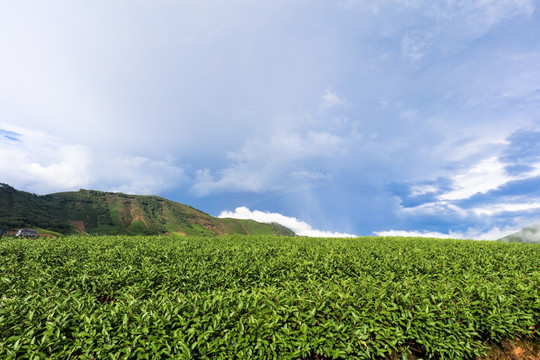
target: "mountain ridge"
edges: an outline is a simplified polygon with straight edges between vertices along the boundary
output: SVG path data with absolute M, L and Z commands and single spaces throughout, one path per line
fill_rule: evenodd
M 63 234 L 73 234 L 78 233 L 104 235 L 139 235 L 176 234 L 180 235 L 203 236 L 234 234 L 258 234 L 294 236 L 294 231 L 278 224 L 263 224 L 252 220 L 224 219 L 214 217 L 190 206 L 172 201 L 155 195 L 132 195 L 114 192 L 82 189 L 78 191 L 61 192 L 44 195 L 38 195 L 18 190 L 6 184 L 0 183 L 0 228 L 7 230 L 28 227 L 44 229 Z

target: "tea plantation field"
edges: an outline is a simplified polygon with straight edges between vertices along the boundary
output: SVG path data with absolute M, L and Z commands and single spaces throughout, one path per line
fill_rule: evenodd
M 536 245 L 454 240 L 397 238 L 320 239 L 295 237 L 237 236 L 203 238 L 102 236 L 98 237 L 69 237 L 50 239 L 0 239 L 0 359 L 376 359 L 393 358 L 474 359 L 485 354 L 486 346 L 507 339 L 537 337 L 540 326 L 540 247 Z

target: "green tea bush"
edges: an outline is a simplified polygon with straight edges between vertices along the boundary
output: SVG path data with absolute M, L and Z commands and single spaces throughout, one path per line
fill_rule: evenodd
M 533 245 L 453 240 L 395 238 L 326 239 L 241 236 L 203 238 L 101 236 L 48 239 L 1 239 L 0 244 L 0 359 L 251 359 L 375 359 L 412 354 L 433 359 L 468 359 L 484 355 L 487 343 L 536 335 L 540 324 L 540 247 Z

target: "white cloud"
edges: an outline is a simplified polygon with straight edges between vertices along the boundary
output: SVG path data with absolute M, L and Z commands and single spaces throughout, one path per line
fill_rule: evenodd
M 440 201 L 436 202 L 430 202 L 426 203 L 413 207 L 409 207 L 401 208 L 401 213 L 410 216 L 426 216 L 424 215 L 433 216 L 458 216 L 464 219 L 468 217 L 469 213 L 465 210 L 458 206 L 448 201 Z
M 339 159 L 346 155 L 349 147 L 355 134 L 339 135 L 324 131 L 308 131 L 304 133 L 298 133 L 283 131 L 279 131 L 268 139 L 256 139 L 247 141 L 238 151 L 228 153 L 230 163 L 228 167 L 217 172 L 217 176 L 213 175 L 208 169 L 198 171 L 195 180 L 196 184 L 192 186 L 191 191 L 198 196 L 205 196 L 213 193 L 243 191 L 248 192 L 261 192 L 282 187 L 291 179 L 318 180 L 329 179 L 324 175 L 331 159 Z M 317 164 L 314 169 L 305 169 L 301 164 L 317 158 Z
M 456 200 L 468 198 L 477 193 L 484 193 L 497 188 L 511 181 L 526 179 L 540 175 L 540 164 L 532 164 L 534 170 L 518 176 L 513 176 L 508 174 L 505 169 L 505 164 L 500 161 L 498 157 L 491 157 L 483 160 L 471 167 L 451 177 L 455 189 L 439 196 L 439 200 Z
M 45 149 L 41 148 L 39 156 L 25 152 L 20 152 L 20 143 L 13 146 L 5 146 L 0 143 L 0 170 L 2 181 L 8 183 L 13 186 L 22 185 L 34 192 L 39 192 L 86 187 L 93 181 L 94 176 L 90 171 L 91 155 L 89 149 L 81 146 L 73 145 L 65 145 L 57 147 Z
M 300 236 L 319 237 L 356 237 L 356 235 L 352 234 L 318 230 L 313 228 L 305 222 L 292 217 L 288 217 L 278 213 L 263 212 L 256 210 L 253 211 L 246 207 L 237 207 L 234 212 L 230 211 L 224 211 L 217 217 L 222 218 L 249 219 L 263 223 L 278 223 L 290 229 Z
M 478 215 L 484 215 L 491 216 L 496 215 L 507 212 L 518 212 L 523 211 L 540 209 L 540 198 L 535 201 L 523 203 L 500 203 L 494 204 L 478 207 L 472 208 L 471 211 Z
M 182 186 L 188 179 L 185 175 L 183 169 L 175 165 L 173 159 L 158 160 L 141 156 L 123 155 L 111 156 L 107 154 L 100 153 L 95 156 L 96 161 L 92 169 L 97 172 L 97 177 L 93 184 L 103 187 L 104 186 L 111 191 L 116 191 L 134 194 L 156 194 L 169 189 L 175 189 Z
M 62 143 L 47 134 L 2 122 L 0 126 L 5 129 L 19 134 L 18 141 L 0 142 L 0 180 L 13 186 L 22 186 L 31 191 L 38 192 L 65 189 L 72 189 L 76 187 L 87 187 L 94 178 L 89 169 L 92 160 L 89 148 L 82 146 Z
M 419 236 L 483 240 L 496 240 L 538 222 L 534 214 L 540 210 L 540 199 L 535 197 L 531 198 L 526 196 L 514 195 L 499 197 L 495 196 L 490 199 L 488 204 L 476 204 L 460 203 L 460 200 L 465 200 L 478 193 L 484 193 L 497 188 L 513 180 L 525 179 L 538 175 L 538 163 L 534 170 L 522 176 L 506 176 L 496 170 L 495 174 L 489 171 L 490 168 L 500 169 L 497 161 L 489 161 L 480 166 L 473 166 L 474 170 L 485 169 L 485 173 L 473 171 L 464 173 L 471 177 L 466 180 L 460 179 L 461 188 L 447 193 L 440 197 L 438 201 L 433 201 L 410 207 L 400 207 L 400 214 L 411 219 L 428 219 L 444 218 L 448 221 L 452 221 L 471 224 L 470 228 L 465 231 L 436 232 L 391 230 L 377 233 L 382 236 Z M 411 187 L 412 196 L 423 195 L 437 188 L 420 185 Z M 490 182 L 489 176 L 494 176 L 496 181 Z M 485 175 L 486 183 L 482 185 L 481 180 Z M 496 165 L 498 166 L 483 166 L 487 164 Z
M 464 199 L 478 193 L 483 193 L 496 188 L 513 179 L 505 171 L 505 165 L 499 161 L 498 157 L 490 157 L 473 166 L 473 167 L 462 172 L 452 177 L 455 189 L 440 196 L 439 200 L 453 200 Z
M 141 194 L 150 194 L 174 187 L 183 182 L 185 177 L 182 169 L 175 166 L 172 159 L 159 160 L 133 155 L 112 154 L 95 151 L 85 146 L 75 145 L 41 132 L 16 126 L 3 122 L 1 126 L 16 133 L 20 134 L 18 141 L 0 141 L 0 181 L 20 189 L 41 194 L 60 191 L 74 190 L 93 187 L 100 190 L 113 191 Z
M 235 164 L 230 167 L 219 171 L 220 178 L 216 179 L 209 169 L 196 170 L 195 183 L 191 188 L 191 192 L 197 196 L 206 196 L 211 194 L 227 192 L 252 192 L 256 193 L 271 189 L 274 185 L 273 182 L 274 178 L 270 176 L 265 176 L 270 167 L 264 165 L 262 169 L 251 168 L 246 164 Z
M 438 191 L 438 188 L 432 185 L 417 185 L 411 187 L 411 196 L 417 196 L 424 195 L 429 193 L 433 193 Z
M 496 140 L 496 146 L 486 151 L 480 147 L 474 151 L 476 145 L 464 153 L 466 157 L 454 159 L 453 166 L 445 169 L 446 175 L 441 183 L 443 188 L 438 186 L 436 180 L 430 183 L 422 182 L 409 186 L 405 195 L 399 195 L 401 202 L 397 209 L 401 218 L 421 224 L 425 220 L 457 224 L 462 229 L 465 224 L 469 224 L 472 229 L 451 235 L 461 238 L 486 239 L 496 239 L 535 223 L 535 215 L 540 211 L 540 199 L 532 186 L 540 175 L 540 164 L 537 158 L 536 135 L 534 131 L 521 131 Z M 508 170 L 515 164 L 526 164 L 525 170 L 515 171 Z M 427 194 L 437 195 L 437 198 L 427 197 L 423 203 L 421 196 Z M 453 186 L 448 190 L 442 190 L 448 188 L 449 183 Z M 473 156 L 476 151 L 480 156 Z M 492 155 L 487 158 L 485 154 Z M 479 143 L 477 138 L 474 142 Z
M 445 233 L 429 231 L 415 231 L 395 230 L 379 231 L 373 233 L 377 236 L 382 236 L 413 237 L 435 238 L 454 239 L 490 240 L 496 240 L 520 230 L 513 227 L 508 226 L 503 228 L 495 227 L 487 231 L 483 231 L 471 228 L 464 232 L 453 232 Z

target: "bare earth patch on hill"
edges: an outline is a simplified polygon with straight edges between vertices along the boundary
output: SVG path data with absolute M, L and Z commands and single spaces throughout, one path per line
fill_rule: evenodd
M 76 228 L 82 233 L 86 232 L 84 221 L 76 220 L 69 220 L 69 223 Z
M 148 230 L 149 227 L 145 220 L 142 212 L 141 209 L 135 206 L 135 202 L 132 202 L 131 205 L 131 215 L 133 220 L 132 221 L 132 225 L 134 220 L 137 220 L 143 223 Z

